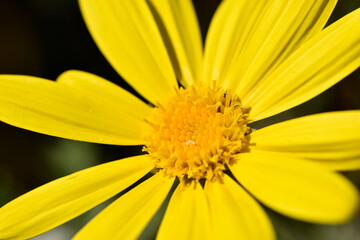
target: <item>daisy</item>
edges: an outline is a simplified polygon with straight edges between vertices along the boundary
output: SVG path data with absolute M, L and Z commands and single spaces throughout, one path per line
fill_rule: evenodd
M 74 239 L 132 239 L 137 238 L 165 199 L 174 183 L 180 182 L 172 195 L 157 236 L 160 239 L 274 239 L 275 235 L 270 221 L 257 201 L 288 217 L 314 223 L 335 224 L 346 222 L 355 214 L 359 205 L 358 193 L 355 187 L 334 170 L 358 169 L 360 165 L 360 110 L 324 113 L 283 122 L 254 131 L 249 124 L 285 111 L 314 97 L 333 85 L 360 66 L 360 10 L 354 11 L 323 30 L 336 2 L 332 0 L 266 0 L 252 1 L 224 0 L 215 14 L 210 26 L 203 51 L 200 32 L 191 0 L 80 0 L 80 6 L 89 30 L 104 55 L 124 79 L 151 104 L 147 104 L 110 82 L 92 74 L 74 70 L 65 72 L 54 81 L 27 76 L 1 75 L 0 80 L 0 120 L 15 126 L 41 133 L 75 140 L 117 145 L 143 145 L 144 154 L 96 166 L 53 181 L 23 195 L 0 208 L 0 239 L 27 239 L 49 230 L 81 214 L 129 187 L 149 172 L 154 175 L 116 200 L 78 232 Z

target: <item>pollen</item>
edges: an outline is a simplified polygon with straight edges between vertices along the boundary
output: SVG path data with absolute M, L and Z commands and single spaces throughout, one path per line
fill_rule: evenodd
M 188 182 L 194 180 L 198 181 L 202 179 L 214 181 L 219 180 L 221 181 L 225 170 L 237 161 L 237 155 L 248 150 L 250 128 L 247 125 L 247 121 L 248 111 L 242 105 L 240 99 L 229 91 L 216 87 L 214 82 L 212 87 L 201 85 L 195 85 L 186 89 L 180 88 L 175 95 L 166 102 L 157 104 L 152 116 L 147 121 L 152 128 L 146 138 L 147 143 L 143 150 L 148 152 L 153 160 L 155 165 L 155 170 L 161 171 L 166 175 L 177 177 L 182 181 Z

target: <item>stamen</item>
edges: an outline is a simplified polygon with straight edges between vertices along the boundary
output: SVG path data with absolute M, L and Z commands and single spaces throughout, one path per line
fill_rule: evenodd
M 151 127 L 152 131 L 146 136 L 147 143 L 143 150 L 148 152 L 153 160 L 156 168 L 164 172 L 165 175 L 176 176 L 182 181 L 188 182 L 194 180 L 206 179 L 213 181 L 217 180 L 221 181 L 225 170 L 231 165 L 235 163 L 237 155 L 248 150 L 250 128 L 247 125 L 247 110 L 243 108 L 240 99 L 229 91 L 224 90 L 216 87 L 214 82 L 212 88 L 201 84 L 192 86 L 187 89 L 182 88 L 178 90 L 176 95 L 166 102 L 154 109 L 154 113 L 147 121 Z

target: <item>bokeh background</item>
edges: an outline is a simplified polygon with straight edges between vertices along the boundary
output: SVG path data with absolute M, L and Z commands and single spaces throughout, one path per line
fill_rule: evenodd
M 126 83 L 112 68 L 99 51 L 88 32 L 82 18 L 76 0 L 0 0 L 0 74 L 18 74 L 31 75 L 50 79 L 54 79 L 65 70 L 76 69 L 91 72 L 110 80 L 129 90 L 134 92 Z M 126 147 L 101 145 L 67 140 L 43 135 L 16 128 L 0 122 L 0 206 L 20 195 L 38 186 L 55 179 L 88 167 L 140 153 L 141 147 Z M 360 109 L 360 70 L 357 70 L 338 84 L 312 100 L 293 109 L 259 123 L 255 127 L 260 127 L 280 121 L 314 113 L 339 110 Z M 277 232 L 278 239 L 290 240 L 313 239 L 349 240 L 360 239 L 360 215 L 347 224 L 336 226 L 327 226 L 304 223 L 287 218 L 266 209 L 269 214 Z M 57 228 L 33 239 L 69 239 L 98 212 L 112 200 L 109 200 L 100 206 Z M 194 0 L 203 36 L 206 32 L 212 15 L 221 0 Z M 360 7 L 360 0 L 340 0 L 329 22 L 331 23 L 355 9 Z M 141 236 L 141 239 L 153 239 L 166 206 L 165 202 L 159 211 Z M 351 171 L 343 173 L 360 188 L 360 171 Z

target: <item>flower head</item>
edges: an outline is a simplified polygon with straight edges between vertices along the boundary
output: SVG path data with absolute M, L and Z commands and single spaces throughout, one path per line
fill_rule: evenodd
M 151 133 L 146 138 L 147 142 L 144 151 L 147 151 L 152 159 L 154 159 L 156 169 L 161 169 L 166 174 L 172 177 L 176 177 L 182 181 L 188 182 L 193 180 L 198 181 L 202 179 L 206 179 L 211 181 L 220 180 L 221 182 L 225 169 L 236 162 L 236 156 L 243 152 L 249 151 L 249 137 L 250 129 L 247 125 L 247 114 L 238 97 L 232 95 L 229 91 L 225 91 L 220 88 L 204 86 L 200 85 L 182 89 L 172 98 L 167 101 L 165 105 L 158 104 L 153 117 L 149 122 L 152 128 Z
M 146 104 L 121 88 L 102 78 L 85 72 L 71 70 L 64 73 L 55 82 L 34 77 L 6 75 L 0 76 L 0 120 L 18 127 L 50 135 L 82 141 L 120 145 L 143 145 L 144 154 L 96 166 L 50 182 L 12 201 L 0 209 L 0 239 L 25 239 L 40 234 L 81 214 L 130 186 L 150 171 L 153 175 L 108 206 L 76 235 L 74 239 L 134 239 L 140 234 L 167 196 L 176 178 L 180 181 L 172 195 L 158 234 L 158 239 L 274 239 L 275 235 L 270 221 L 255 198 L 268 207 L 290 217 L 315 223 L 332 224 L 343 223 L 353 216 L 359 205 L 358 193 L 355 187 L 334 170 L 358 169 L 360 165 L 360 110 L 318 114 L 283 122 L 254 131 L 249 127 L 251 123 L 274 115 L 307 101 L 325 90 L 360 66 L 360 10 L 354 11 L 323 30 L 336 2 L 331 0 L 277 1 L 262 0 L 258 1 L 224 0 L 215 14 L 207 36 L 204 51 L 194 9 L 190 0 L 80 0 L 80 7 L 90 31 L 102 52 L 117 71 L 127 80 L 130 85 L 152 104 Z

